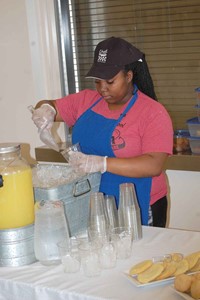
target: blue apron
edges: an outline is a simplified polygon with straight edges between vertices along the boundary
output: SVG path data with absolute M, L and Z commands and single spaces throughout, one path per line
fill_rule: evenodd
M 102 156 L 115 157 L 115 155 L 112 149 L 111 143 L 113 131 L 134 104 L 137 98 L 137 90 L 124 111 L 117 120 L 113 119 L 109 119 L 91 110 L 96 104 L 102 100 L 102 98 L 98 99 L 89 109 L 84 112 L 76 122 L 73 128 L 72 137 L 72 143 L 74 144 L 80 142 L 81 151 L 86 154 L 98 155 Z M 143 225 L 148 225 L 148 215 L 150 200 L 150 195 L 152 179 L 151 177 L 139 178 L 132 178 L 113 174 L 109 172 L 105 172 L 102 176 L 99 191 L 105 194 L 114 195 L 116 200 L 116 204 L 118 208 L 119 202 L 119 184 L 124 183 L 133 183 L 135 186 L 137 196 L 141 212 L 141 219 Z

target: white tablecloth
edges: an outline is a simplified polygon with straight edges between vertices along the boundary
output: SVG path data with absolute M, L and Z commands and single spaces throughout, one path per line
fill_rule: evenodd
M 133 300 L 176 300 L 181 300 L 181 298 L 171 287 L 172 283 L 162 285 L 141 287 L 137 287 L 125 277 L 122 273 L 130 268 L 130 266 L 142 260 L 151 258 L 152 256 L 156 256 L 172 252 L 180 252 L 186 254 L 200 250 L 200 232 L 178 230 L 148 227 L 143 227 L 143 239 L 134 243 L 132 255 L 130 259 L 118 261 L 117 265 L 114 269 L 108 270 L 103 270 L 99 277 L 91 278 L 85 277 L 81 271 L 75 274 L 66 274 L 63 272 L 62 265 L 47 267 L 43 266 L 38 262 L 31 265 L 20 267 L 0 267 L 0 300 L 85 300 L 110 299 Z

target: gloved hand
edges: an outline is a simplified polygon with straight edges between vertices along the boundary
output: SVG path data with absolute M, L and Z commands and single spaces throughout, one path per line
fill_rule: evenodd
M 40 106 L 42 107 L 36 108 L 38 109 L 33 110 L 32 117 L 32 119 L 35 124 L 38 128 L 40 133 L 44 128 L 49 129 L 53 126 L 54 119 L 55 119 L 56 111 L 51 105 L 47 104 L 44 104 Z
M 101 172 L 102 173 L 106 172 L 107 166 L 107 156 L 106 156 L 86 155 L 81 152 L 76 152 L 70 151 L 69 154 L 69 162 L 71 166 L 75 168 L 75 170 L 76 170 L 82 173 L 82 172 L 87 173 Z

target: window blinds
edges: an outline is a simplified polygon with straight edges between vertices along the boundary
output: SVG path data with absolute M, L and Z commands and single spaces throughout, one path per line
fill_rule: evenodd
M 166 107 L 173 121 L 174 129 L 187 128 L 186 120 L 196 116 L 196 111 L 194 107 L 196 103 L 194 89 L 200 86 L 200 0 L 130 0 L 92 0 L 74 0 L 73 5 L 76 31 L 75 32 L 76 48 L 79 76 L 80 89 L 89 88 L 94 88 L 93 81 L 85 78 L 85 75 L 91 66 L 93 59 L 93 52 L 97 43 L 106 38 L 112 36 L 117 36 L 126 39 L 145 53 L 147 62 L 153 79 L 158 100 Z

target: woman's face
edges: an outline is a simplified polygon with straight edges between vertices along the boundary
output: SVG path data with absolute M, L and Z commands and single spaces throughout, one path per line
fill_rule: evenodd
M 125 71 L 120 71 L 116 76 L 111 79 L 107 80 L 96 79 L 95 81 L 96 89 L 108 104 L 110 108 L 114 108 L 118 105 L 122 105 L 126 103 L 130 98 L 132 96 L 133 88 L 132 81 L 133 75 L 132 71 L 124 72 Z

